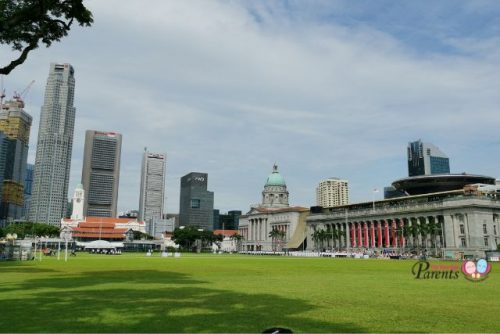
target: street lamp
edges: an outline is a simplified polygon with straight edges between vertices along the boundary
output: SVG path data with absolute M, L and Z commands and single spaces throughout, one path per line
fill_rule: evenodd
M 197 243 L 197 253 L 200 253 L 203 245 L 202 246 L 203 241 L 203 237 L 204 236 L 200 235 L 200 238 Z M 201 233 L 202 232 L 205 230 L 200 228 L 196 230 Z
M 376 187 L 374 190 L 373 188 L 372 197 L 372 209 L 374 213 L 375 210 L 375 193 L 378 193 L 379 191 Z

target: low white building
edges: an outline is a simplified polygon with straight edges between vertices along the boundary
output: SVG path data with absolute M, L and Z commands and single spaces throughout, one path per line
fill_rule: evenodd
M 272 172 L 267 179 L 262 195 L 262 203 L 251 208 L 247 214 L 241 216 L 239 222 L 239 234 L 243 236 L 242 245 L 242 250 L 251 251 L 276 251 L 284 249 L 302 249 L 306 247 L 304 243 L 306 240 L 306 218 L 309 213 L 309 208 L 296 206 L 292 208 L 289 204 L 289 195 L 284 178 L 280 174 L 276 165 L 275 165 Z

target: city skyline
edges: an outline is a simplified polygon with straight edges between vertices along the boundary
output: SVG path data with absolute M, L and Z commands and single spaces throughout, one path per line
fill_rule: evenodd
M 500 78 L 499 47 L 497 32 L 500 4 L 488 2 L 444 1 L 439 3 L 351 2 L 225 2 L 209 1 L 177 2 L 159 1 L 146 8 L 139 2 L 120 3 L 88 1 L 88 8 L 94 12 L 95 24 L 86 30 L 75 26 L 67 38 L 49 48 L 36 49 L 27 62 L 4 78 L 7 93 L 24 88 L 32 80 L 36 81 L 26 98 L 26 111 L 34 117 L 28 161 L 33 163 L 40 109 L 42 104 L 47 65 L 52 62 L 73 64 L 78 74 L 75 104 L 77 110 L 69 189 L 80 183 L 85 129 L 94 128 L 114 129 L 124 135 L 118 212 L 138 208 L 142 151 L 144 146 L 169 155 L 169 171 L 166 182 L 166 213 L 178 212 L 180 176 L 199 169 L 209 174 L 216 207 L 224 211 L 239 209 L 246 213 L 251 205 L 260 201 L 258 196 L 270 167 L 276 162 L 287 182 L 291 204 L 307 206 L 315 204 L 315 186 L 324 178 L 334 175 L 349 181 L 351 202 L 371 201 L 373 188 L 380 189 L 407 174 L 406 144 L 418 138 L 434 143 L 453 159 L 453 171 L 498 176 L 498 159 L 492 154 L 500 143 L 495 134 L 500 98 L 494 88 Z M 132 18 L 127 25 L 120 24 L 123 18 Z

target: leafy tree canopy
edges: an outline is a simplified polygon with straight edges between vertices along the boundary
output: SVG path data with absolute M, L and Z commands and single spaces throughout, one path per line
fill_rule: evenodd
M 214 235 L 212 231 L 205 230 L 199 231 L 197 227 L 191 226 L 187 226 L 183 228 L 176 228 L 173 233 L 172 240 L 183 248 L 188 249 L 193 246 L 196 240 L 202 240 L 202 242 L 206 244 L 216 241 L 221 241 L 221 236 Z
M 146 233 L 141 232 L 139 231 L 135 231 L 134 229 L 133 234 L 133 239 L 136 240 L 153 240 L 154 238 L 154 237 Z
M 1 229 L 0 230 L 0 235 L 4 235 L 16 233 L 18 239 L 23 239 L 27 236 L 32 236 L 34 235 L 39 237 L 41 236 L 56 237 L 60 235 L 60 230 L 58 226 L 48 224 L 40 223 L 25 222 L 23 223 L 13 223 Z
M 90 26 L 93 22 L 92 14 L 83 4 L 83 0 L 0 0 L 0 43 L 11 46 L 14 51 L 20 51 L 19 57 L 13 60 L 8 64 L 0 68 L 0 74 L 8 74 L 15 68 L 23 63 L 27 58 L 29 52 L 37 48 L 41 43 L 48 47 L 54 42 L 60 41 L 63 37 L 67 36 L 75 19 L 80 26 Z

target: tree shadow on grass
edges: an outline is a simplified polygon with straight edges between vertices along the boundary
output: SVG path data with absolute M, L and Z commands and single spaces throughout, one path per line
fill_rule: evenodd
M 231 332 L 248 333 L 262 332 L 266 328 L 278 326 L 290 328 L 295 332 L 361 332 L 367 330 L 351 324 L 333 322 L 310 318 L 311 311 L 322 312 L 316 306 L 306 301 L 269 294 L 243 292 L 208 288 L 204 282 L 191 279 L 188 275 L 162 271 L 125 271 L 86 272 L 78 277 L 68 277 L 48 279 L 33 279 L 18 288 L 33 289 L 20 298 L 3 299 L 0 303 L 5 306 L 0 319 L 0 331 L 11 332 L 90 332 L 101 333 L 124 332 L 209 332 L 229 333 Z M 59 288 L 49 291 L 36 287 Z
M 67 275 L 55 277 L 48 277 L 26 281 L 18 285 L 14 288 L 19 290 L 46 288 L 64 288 L 69 289 L 87 287 L 103 284 L 129 284 L 133 285 L 150 284 L 195 284 L 206 283 L 202 281 L 191 279 L 187 275 L 180 273 L 166 271 L 148 270 L 114 270 L 110 271 L 90 271 L 72 275 Z

